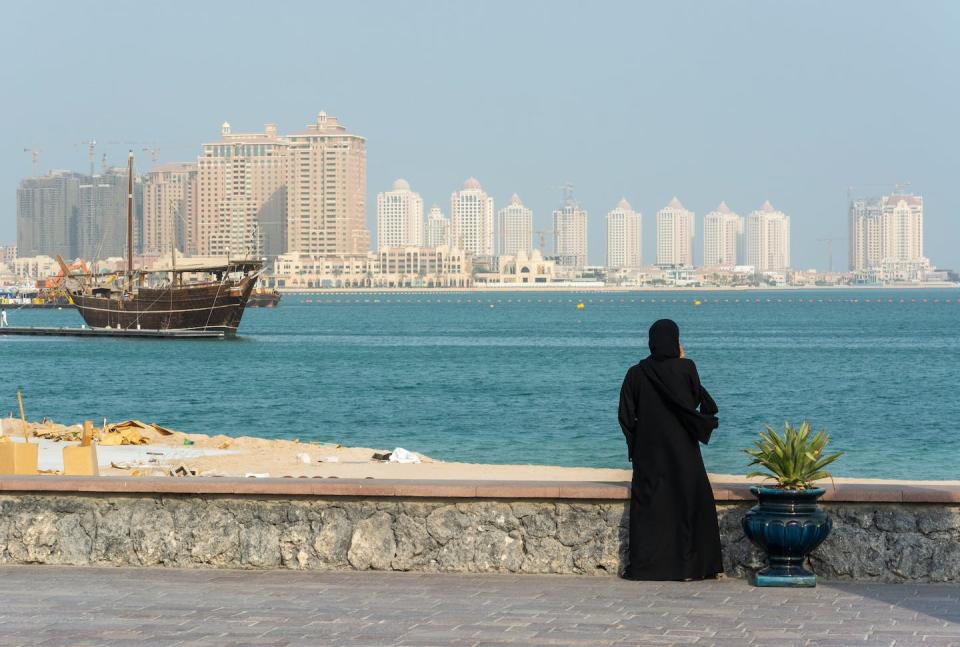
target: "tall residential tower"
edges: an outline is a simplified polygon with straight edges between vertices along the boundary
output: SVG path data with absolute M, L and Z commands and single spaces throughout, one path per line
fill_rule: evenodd
M 732 267 L 742 263 L 743 256 L 744 219 L 729 209 L 725 202 L 721 202 L 717 208 L 706 215 L 704 219 L 704 250 L 703 265 L 707 267 Z
M 613 269 L 639 269 L 642 264 L 642 215 L 634 210 L 624 197 L 607 215 L 607 267 Z
M 286 248 L 288 141 L 278 135 L 275 124 L 267 124 L 263 133 L 233 133 L 229 122 L 221 126 L 221 137 L 219 141 L 204 144 L 198 160 L 197 190 L 196 253 L 206 256 L 257 257 L 274 256 L 284 252 Z
M 433 248 L 444 246 L 448 247 L 452 246 L 451 240 L 450 223 L 449 219 L 445 216 L 439 206 L 434 204 L 431 208 L 427 218 L 426 227 L 426 246 Z
M 897 193 L 880 198 L 853 200 L 849 208 L 850 230 L 850 269 L 854 271 L 873 270 L 886 266 L 888 274 L 897 274 L 896 266 L 914 265 L 918 268 L 928 268 L 929 260 L 923 255 L 923 196 Z
M 584 267 L 588 261 L 587 230 L 588 214 L 572 196 L 572 190 L 568 185 L 565 189 L 564 205 L 553 212 L 555 255 L 558 265 L 579 269 Z
M 76 218 L 79 207 L 79 187 L 82 175 L 57 170 L 44 177 L 24 178 L 17 189 L 17 245 L 19 256 L 26 257 L 41 255 L 53 256 L 60 255 L 66 258 L 76 257 L 75 232 Z
M 479 182 L 471 177 L 463 185 L 461 191 L 451 194 L 451 237 L 453 246 L 479 257 L 492 257 L 494 253 L 494 201 L 483 190 Z
M 754 211 L 748 216 L 746 224 L 746 264 L 753 266 L 757 272 L 784 271 L 790 267 L 790 217 L 775 208 L 767 200 L 759 210 Z
M 154 168 L 147 175 L 143 183 L 143 253 L 149 255 L 168 254 L 174 245 L 181 253 L 196 254 L 197 236 L 196 228 L 197 198 L 197 165 L 193 163 L 167 163 Z
M 501 209 L 498 213 L 498 254 L 514 256 L 521 252 L 528 256 L 532 251 L 533 217 L 532 210 L 524 206 L 517 194 L 513 194 L 509 205 Z
M 666 207 L 657 212 L 657 249 L 656 264 L 661 267 L 686 267 L 693 266 L 694 256 L 695 214 L 685 208 L 675 196 Z
M 409 183 L 402 179 L 398 179 L 393 183 L 391 191 L 379 193 L 377 197 L 377 244 L 378 250 L 389 248 L 412 246 L 419 247 L 425 246 L 424 233 L 423 200 L 419 194 L 411 190 Z
M 287 247 L 289 251 L 312 255 L 351 254 L 364 254 L 370 250 L 370 236 L 365 220 L 366 178 L 365 138 L 351 134 L 334 118 L 321 111 L 313 124 L 308 125 L 304 131 L 287 137 L 289 144 L 289 154 L 287 188 Z

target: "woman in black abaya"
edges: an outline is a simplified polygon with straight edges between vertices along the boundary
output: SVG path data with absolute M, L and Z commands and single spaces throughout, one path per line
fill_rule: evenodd
M 711 433 L 718 425 L 716 404 L 701 384 L 694 362 L 684 357 L 677 324 L 670 320 L 658 320 L 649 330 L 650 356 L 628 370 L 620 394 L 619 418 L 633 466 L 629 522 L 629 562 L 624 573 L 624 578 L 642 580 L 684 580 L 710 578 L 723 571 L 717 514 L 712 491 L 701 456 L 699 443 L 707 443 Z

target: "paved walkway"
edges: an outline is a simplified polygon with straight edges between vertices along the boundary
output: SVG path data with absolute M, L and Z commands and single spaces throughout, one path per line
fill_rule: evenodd
M 575 645 L 590 646 L 676 644 L 719 645 L 960 645 L 960 585 L 823 584 L 814 590 L 755 589 L 736 579 L 701 583 L 636 583 L 600 577 L 334 573 L 82 568 L 39 566 L 0 566 L 0 645 L 261 645 L 414 645 L 418 646 Z

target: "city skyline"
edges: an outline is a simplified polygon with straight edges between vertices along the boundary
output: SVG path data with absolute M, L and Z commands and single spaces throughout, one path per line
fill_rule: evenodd
M 233 133 L 229 122 L 222 123 L 220 141 L 203 144 L 196 162 L 163 162 L 138 175 L 135 202 L 142 219 L 135 246 L 144 253 L 167 253 L 172 233 L 164 219 L 178 220 L 175 235 L 180 252 L 222 255 L 231 250 L 258 251 L 272 257 L 285 252 L 316 254 L 372 252 L 390 247 L 428 246 L 431 239 L 455 243 L 449 221 L 441 225 L 437 203 L 424 215 L 424 199 L 401 177 L 393 182 L 390 190 L 376 193 L 373 238 L 369 227 L 348 242 L 339 223 L 348 218 L 357 223 L 364 204 L 362 189 L 366 183 L 365 137 L 348 132 L 336 119 L 322 110 L 305 132 L 280 136 L 275 123 L 267 123 L 262 133 Z M 803 268 L 791 265 L 790 218 L 766 201 L 746 218 L 732 211 L 725 202 L 699 218 L 675 197 L 657 213 L 654 238 L 657 266 L 756 266 L 759 271 L 782 271 L 786 269 L 834 269 L 831 238 L 827 267 Z M 487 257 L 537 249 L 568 266 L 641 267 L 634 263 L 611 262 L 611 215 L 629 204 L 624 197 L 606 217 L 604 259 L 598 262 L 588 258 L 589 213 L 573 198 L 574 186 L 568 182 L 558 187 L 564 194 L 560 206 L 552 212 L 554 229 L 536 231 L 540 235 L 552 233 L 553 248 L 540 249 L 533 241 L 535 217 L 514 192 L 507 206 L 501 208 L 473 176 L 451 195 L 451 213 L 457 212 L 461 194 L 478 194 L 483 214 L 475 224 L 481 227 L 464 241 L 462 224 L 459 244 L 476 256 Z M 91 190 L 108 188 L 103 182 L 114 184 L 125 169 L 104 163 L 100 173 L 58 170 L 43 176 L 22 178 L 17 194 L 18 214 L 24 206 L 22 194 L 31 187 L 60 184 L 67 180 L 79 184 L 71 255 L 88 256 L 91 249 L 103 252 L 104 239 L 94 240 Z M 292 233 L 303 218 L 300 211 L 316 222 L 331 221 L 317 232 L 328 238 L 339 228 L 338 248 L 324 250 L 315 246 L 305 246 Z M 894 256 L 899 260 L 920 258 L 923 246 L 922 196 L 905 193 L 898 182 L 894 187 L 898 195 L 919 200 L 921 214 L 916 224 L 911 224 L 911 252 Z M 877 264 L 862 263 L 859 237 L 867 236 L 850 223 L 848 243 L 850 271 L 869 269 Z M 853 197 L 848 205 L 848 220 L 857 206 L 862 211 L 885 202 L 889 196 Z M 760 238 L 769 238 L 767 214 L 784 221 L 774 233 L 773 251 L 754 248 Z M 560 227 L 558 217 L 573 207 L 577 233 L 569 241 L 570 226 Z M 312 205 L 335 205 L 330 214 L 311 215 L 300 203 L 306 199 Z M 626 235 L 644 239 L 641 211 L 631 212 L 641 216 Z M 122 230 L 120 208 L 110 210 L 111 230 Z M 243 176 L 240 193 L 226 190 L 231 179 Z M 429 236 L 432 215 L 434 226 L 447 227 L 446 234 Z M 507 213 L 516 213 L 522 219 L 504 229 Z M 566 250 L 557 247 L 575 247 L 575 261 L 562 259 Z M 677 226 L 687 242 L 669 242 Z M 27 231 L 26 241 L 52 232 Z M 17 245 L 26 250 L 32 247 L 22 244 L 18 217 Z M 683 215 L 682 223 L 673 216 L 676 209 Z M 351 208 L 342 195 L 353 196 Z M 384 200 L 394 200 L 392 212 Z M 235 212 L 242 213 L 238 229 Z M 516 240 L 505 243 L 505 233 Z
M 300 216 L 286 205 L 289 185 L 317 186 L 310 202 L 336 206 L 365 184 L 364 137 L 346 133 L 335 118 L 320 112 L 316 124 L 329 122 L 340 143 L 325 155 L 326 142 L 320 147 L 326 181 L 316 178 L 318 164 L 304 165 L 286 137 L 276 135 L 276 124 L 267 124 L 263 133 L 232 135 L 229 123 L 223 123 L 221 144 L 205 144 L 197 162 L 163 163 L 135 178 L 136 238 L 133 245 L 139 255 L 167 254 L 174 239 L 181 254 L 224 255 L 230 250 L 271 256 L 289 252 L 311 255 L 356 254 L 393 248 L 453 245 L 480 259 L 540 251 L 567 268 L 598 266 L 613 269 L 641 269 L 642 216 L 623 197 L 606 216 L 606 262 L 590 263 L 586 258 L 588 212 L 574 199 L 572 185 L 564 184 L 562 205 L 553 211 L 553 229 L 536 231 L 541 244 L 553 233 L 553 249 L 534 245 L 533 214 L 514 192 L 507 207 L 499 208 L 473 176 L 451 195 L 451 213 L 459 213 L 460 245 L 454 244 L 451 224 L 435 202 L 425 218 L 423 198 L 401 177 L 376 197 L 376 246 L 349 246 L 343 234 L 337 251 L 306 249 L 280 234 L 294 228 Z M 125 197 L 126 169 L 112 167 L 92 176 L 60 170 L 43 177 L 22 179 L 17 195 L 18 231 L 17 245 L 25 255 L 46 254 L 92 259 L 121 255 Z M 812 269 L 792 266 L 790 217 L 767 202 L 744 218 L 731 210 L 725 202 L 698 219 L 676 196 L 656 214 L 656 260 L 648 265 L 662 267 L 729 267 L 746 264 L 760 272 Z M 879 271 L 884 275 L 912 275 L 935 268 L 924 255 L 923 196 L 901 192 L 876 198 L 856 198 L 849 203 L 850 271 Z M 342 208 L 331 210 L 333 225 L 317 231 L 317 239 L 335 239 L 348 210 Z M 361 142 L 360 157 L 353 162 L 353 141 Z M 698 244 L 704 250 L 699 260 L 694 253 Z M 204 207 L 211 213 L 205 218 L 198 217 Z M 370 245 L 368 232 L 363 231 L 363 242 Z M 112 237 L 99 231 L 104 228 L 113 232 Z M 222 231 L 230 236 L 210 235 Z
M 374 196 L 398 176 L 407 179 L 429 203 L 448 209 L 444 196 L 472 174 L 500 206 L 516 191 L 534 213 L 534 229 L 549 229 L 562 182 L 574 183 L 579 201 L 589 213 L 589 262 L 604 262 L 604 215 L 622 195 L 645 215 L 643 258 L 655 259 L 652 215 L 676 193 L 692 212 L 706 214 L 722 200 L 743 215 L 769 199 L 793 219 L 793 266 L 827 268 L 827 237 L 834 237 L 834 268 L 847 267 L 848 186 L 856 197 L 889 194 L 895 182 L 910 180 L 925 202 L 925 253 L 937 267 L 960 266 L 960 197 L 952 186 L 960 143 L 950 110 L 960 92 L 948 62 L 960 58 L 960 46 L 950 35 L 960 10 L 949 3 L 926 3 L 911 14 L 911 27 L 922 36 L 922 48 L 903 45 L 883 3 L 814 3 L 803 6 L 738 4 L 662 7 L 613 3 L 595 8 L 573 3 L 486 4 L 465 9 L 427 2 L 403 7 L 381 4 L 373 11 L 349 7 L 291 7 L 272 16 L 283 38 L 267 34 L 258 48 L 205 51 L 203 66 L 194 66 L 188 48 L 158 53 L 145 49 L 125 23 L 134 17 L 133 9 L 11 7 L 1 46 L 6 54 L 2 77 L 15 100 L 0 108 L 7 129 L 0 164 L 0 184 L 7 196 L 0 211 L 0 242 L 15 240 L 14 193 L 20 178 L 31 174 L 31 149 L 40 149 L 39 168 L 88 168 L 86 140 L 96 139 L 95 164 L 105 152 L 110 163 L 122 165 L 128 147 L 136 150 L 138 171 L 148 171 L 154 145 L 161 163 L 193 160 L 199 143 L 216 139 L 215 125 L 227 119 L 239 131 L 253 131 L 272 119 L 291 132 L 317 109 L 334 113 L 369 140 L 365 224 L 375 230 Z M 184 43 L 201 42 L 212 24 L 258 20 L 256 7 L 213 3 L 184 11 L 167 5 L 137 9 L 137 24 L 149 22 L 157 33 L 176 33 Z M 91 84 L 84 75 L 58 74 L 68 67 L 109 59 L 122 46 L 139 54 L 110 68 L 118 82 Z M 307 48 L 304 37 L 319 13 L 352 29 Z M 689 35 L 689 44 L 665 61 L 656 54 L 678 29 Z M 108 43 L 85 39 L 95 24 L 116 34 Z M 572 37 L 577 46 L 562 51 L 546 46 L 559 35 Z M 160 63 L 180 73 L 163 77 L 142 72 Z M 526 44 L 505 52 L 488 45 L 505 39 Z M 58 36 L 32 47 L 28 34 L 52 32 Z M 908 101 L 880 100 L 892 83 Z M 249 83 L 253 71 L 257 82 L 240 102 L 233 89 Z M 709 47 L 717 28 L 725 31 L 724 49 Z M 32 51 L 30 66 L 15 65 L 18 51 Z M 35 84 L 40 72 L 58 76 L 58 84 Z M 379 34 L 378 40 L 357 46 L 356 34 Z M 407 73 L 385 75 L 383 60 L 389 50 L 391 67 Z M 320 64 L 343 50 L 336 67 Z M 461 101 L 480 87 L 483 100 Z M 776 97 L 776 111 L 760 97 Z

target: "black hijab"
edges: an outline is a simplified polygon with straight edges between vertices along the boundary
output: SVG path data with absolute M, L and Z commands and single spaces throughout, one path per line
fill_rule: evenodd
M 640 366 L 646 376 L 666 404 L 671 408 L 694 439 L 707 445 L 712 431 L 717 428 L 719 422 L 716 416 L 718 409 L 716 403 L 696 377 L 696 404 L 692 407 L 681 401 L 667 384 L 674 384 L 675 380 L 669 378 L 670 370 L 666 380 L 658 368 L 658 364 L 661 360 L 680 358 L 679 327 L 673 320 L 662 319 L 655 322 L 649 329 L 649 339 L 650 357 L 654 362 L 641 361 Z
M 652 358 L 656 360 L 675 358 L 680 358 L 679 339 L 679 327 L 673 320 L 667 319 L 662 319 L 655 322 L 649 329 L 649 347 Z

